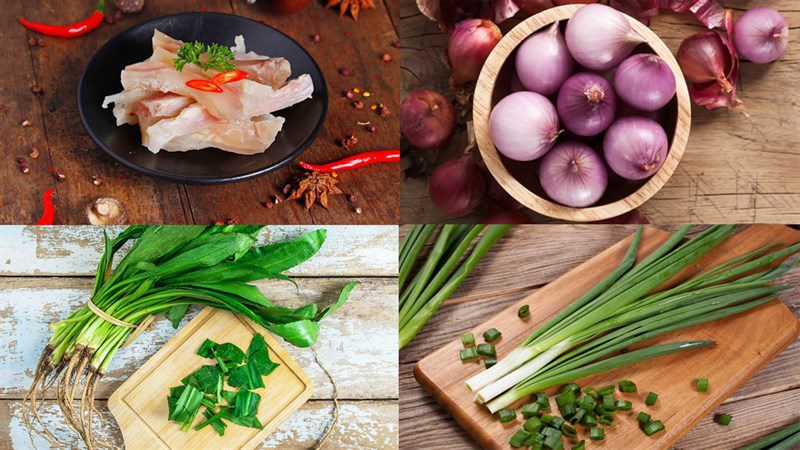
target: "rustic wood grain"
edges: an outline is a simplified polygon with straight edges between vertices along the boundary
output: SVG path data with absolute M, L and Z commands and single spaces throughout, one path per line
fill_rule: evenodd
M 522 277 L 507 276 L 509 264 L 523 271 L 520 255 L 505 257 L 512 249 L 521 248 L 527 252 L 526 261 L 547 261 L 539 266 L 550 273 L 552 279 L 578 264 L 566 255 L 553 255 L 560 247 L 563 253 L 583 254 L 585 249 L 580 245 L 606 247 L 616 242 L 633 230 L 632 226 L 555 225 L 517 226 L 496 248 L 507 245 L 502 251 L 492 252 L 480 262 L 473 274 L 484 274 L 481 284 L 470 288 L 460 289 L 445 304 L 414 340 L 400 352 L 401 446 L 415 448 L 423 445 L 430 448 L 477 448 L 475 444 L 443 409 L 421 388 L 412 375 L 412 369 L 418 360 L 520 299 L 548 281 L 541 282 L 536 278 L 530 283 Z M 796 404 L 787 395 L 800 387 L 800 359 L 796 356 L 800 342 L 796 342 L 724 402 L 723 408 L 733 407 L 735 417 L 757 404 L 784 410 L 792 421 L 790 412 L 796 412 Z M 677 443 L 675 448 L 718 448 L 711 445 L 703 445 L 704 438 L 720 431 L 707 423 L 711 418 L 706 418 Z M 795 286 L 783 295 L 782 300 L 800 318 L 800 271 L 796 267 L 777 281 Z M 780 428 L 780 424 L 764 420 L 755 430 L 723 434 L 730 442 L 728 446 L 742 443 Z M 600 250 L 595 250 L 583 256 L 581 262 Z M 409 228 L 401 227 L 401 236 Z M 704 227 L 694 227 L 693 234 Z M 694 443 L 690 446 L 683 443 L 688 440 Z M 752 416 L 751 424 L 758 419 Z M 508 244 L 513 239 L 518 243 Z M 538 313 L 534 307 L 532 314 Z
M 3 226 L 0 230 L 0 276 L 94 276 L 103 248 L 101 228 L 91 226 L 71 227 L 43 227 Z M 291 276 L 397 276 L 397 228 L 392 226 L 326 226 L 327 239 L 316 255 L 304 263 L 285 272 Z M 269 226 L 262 230 L 258 245 L 285 241 L 321 227 L 317 226 Z M 117 235 L 125 227 L 114 227 L 106 229 L 111 237 Z M 129 245 L 120 250 L 120 256 L 127 252 Z
M 399 101 L 399 51 L 392 46 L 398 35 L 385 5 L 379 2 L 377 11 L 363 11 L 358 24 L 349 18 L 339 18 L 334 10 L 315 0 L 303 12 L 283 17 L 266 12 L 266 0 L 251 5 L 239 0 L 175 1 L 149 0 L 141 14 L 127 16 L 77 39 L 58 39 L 27 32 L 15 22 L 20 15 L 36 21 L 63 23 L 66 18 L 84 18 L 89 8 L 85 2 L 42 1 L 34 3 L 18 0 L 9 2 L 0 12 L 0 35 L 22 59 L 7 59 L 0 80 L 0 103 L 8 106 L 0 115 L 0 133 L 15 138 L 4 142 L 0 181 L 6 188 L 0 198 L 0 223 L 34 223 L 41 213 L 41 191 L 56 188 L 56 224 L 86 224 L 85 207 L 101 195 L 118 199 L 127 209 L 129 223 L 209 223 L 219 220 L 235 220 L 241 223 L 398 223 L 399 198 L 390 194 L 399 190 L 399 170 L 397 164 L 383 164 L 340 175 L 344 192 L 355 194 L 358 202 L 349 202 L 345 196 L 335 197 L 329 210 L 320 207 L 308 213 L 298 201 L 266 209 L 260 203 L 272 199 L 298 170 L 291 164 L 261 178 L 222 186 L 188 186 L 155 179 L 121 166 L 94 144 L 81 124 L 75 99 L 76 88 L 83 66 L 104 42 L 131 25 L 165 14 L 202 10 L 239 14 L 269 23 L 292 36 L 315 57 L 325 75 L 331 99 L 326 126 L 302 158 L 317 163 L 337 159 L 352 153 L 381 148 L 396 148 L 400 142 L 396 117 Z M 357 112 L 348 102 L 338 101 L 344 91 L 357 86 L 375 94 L 369 100 L 384 103 L 394 115 L 383 119 L 368 108 Z M 360 143 L 350 152 L 338 146 L 335 140 L 352 131 L 357 133 Z M 17 157 L 27 157 L 32 172 L 23 177 L 16 164 Z M 378 126 L 372 134 L 356 123 L 370 120 Z M 45 46 L 28 48 L 27 38 L 41 38 Z M 42 155 L 32 164 L 27 156 L 35 145 Z M 47 167 L 66 175 L 66 181 L 57 183 Z M 33 84 L 41 86 L 45 92 L 38 98 L 29 90 Z M 92 185 L 91 175 L 97 173 L 104 179 L 101 186 Z M 345 78 L 336 71 L 346 66 L 354 76 Z M 32 127 L 21 128 L 19 124 L 25 118 L 32 120 Z M 393 63 L 381 62 L 383 53 L 393 56 Z M 321 43 L 311 43 L 311 34 L 320 34 Z M 362 214 L 355 213 L 355 206 L 361 207 Z
M 341 401 L 339 424 L 327 442 L 326 448 L 355 448 L 382 449 L 398 447 L 398 428 L 397 424 L 398 410 L 396 400 L 367 400 L 363 401 Z M 307 449 L 312 447 L 322 436 L 330 423 L 333 405 L 332 401 L 317 401 L 311 400 L 293 415 L 266 440 L 260 448 L 267 449 Z M 0 400 L 0 448 L 9 449 L 23 449 L 32 448 L 45 449 L 50 448 L 42 438 L 30 437 L 20 413 L 21 403 L 17 400 Z M 80 448 L 75 433 L 67 428 L 63 421 L 63 417 L 54 401 L 47 401 L 42 410 L 43 421 L 49 425 L 56 436 L 73 448 Z M 105 400 L 99 400 L 96 404 L 103 414 L 105 425 L 100 427 L 98 422 L 98 437 L 118 446 L 123 444 L 121 436 L 112 416 L 108 413 Z
M 783 13 L 790 25 L 790 42 L 787 51 L 779 61 L 770 65 L 757 65 L 744 61 L 741 66 L 741 96 L 751 117 L 718 109 L 711 111 L 692 106 L 692 127 L 687 148 L 676 171 L 662 189 L 639 209 L 655 224 L 692 223 L 796 223 L 800 218 L 800 179 L 795 175 L 800 162 L 800 92 L 793 87 L 800 85 L 800 13 L 791 0 L 748 2 L 744 0 L 725 0 L 722 4 L 739 12 L 757 6 L 770 6 Z M 400 0 L 401 19 L 403 92 L 426 87 L 446 94 L 449 90 L 448 73 L 440 59 L 447 41 L 436 25 L 420 14 L 413 0 Z M 454 218 L 439 212 L 430 201 L 425 179 L 404 179 L 401 188 L 401 218 L 404 223 L 475 222 L 485 218 L 487 213 L 483 208 L 465 216 Z M 652 29 L 675 54 L 683 38 L 703 29 L 692 17 L 663 13 L 652 21 Z M 465 147 L 465 132 L 462 127 L 453 142 L 440 152 L 428 152 L 427 159 L 442 161 L 449 159 Z M 531 212 L 532 221 L 549 222 L 548 218 Z M 510 20 L 501 27 L 505 32 L 519 21 Z M 404 157 L 404 168 L 410 164 Z

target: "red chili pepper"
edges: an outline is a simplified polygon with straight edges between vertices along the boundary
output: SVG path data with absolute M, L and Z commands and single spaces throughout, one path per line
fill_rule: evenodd
M 357 154 L 337 161 L 322 165 L 318 165 L 308 164 L 302 161 L 298 164 L 307 170 L 318 172 L 329 172 L 346 170 L 376 163 L 400 161 L 400 150 L 380 150 Z
M 222 88 L 216 83 L 212 81 L 204 79 L 193 79 L 186 82 L 186 86 L 199 90 L 209 92 L 223 92 Z
M 215 75 L 212 79 L 213 82 L 219 84 L 223 84 L 240 80 L 247 78 L 249 76 L 248 73 L 240 70 L 236 70 L 232 71 L 224 72 Z
M 43 194 L 42 200 L 43 204 L 43 213 L 36 225 L 52 225 L 54 220 L 54 205 L 51 197 L 56 192 L 53 190 L 46 190 Z
M 104 15 L 105 0 L 100 0 L 96 9 L 89 17 L 84 20 L 69 25 L 61 26 L 42 23 L 32 22 L 20 17 L 18 20 L 26 29 L 46 35 L 50 36 L 70 38 L 80 36 L 96 28 L 102 23 Z

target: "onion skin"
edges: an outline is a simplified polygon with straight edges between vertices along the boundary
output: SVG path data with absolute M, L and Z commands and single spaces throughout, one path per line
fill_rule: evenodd
M 602 160 L 592 148 L 585 144 L 573 141 L 558 144 L 543 158 L 539 170 L 539 178 L 544 190 L 551 199 L 560 204 L 576 208 L 589 206 L 597 202 L 602 196 L 607 186 L 608 180 L 608 175 Z
M 584 72 L 573 75 L 566 80 L 559 91 L 557 101 L 557 111 L 566 129 L 580 136 L 593 136 L 601 133 L 612 123 L 615 117 L 617 106 L 617 98 L 609 82 L 601 76 L 591 73 Z
M 616 94 L 627 104 L 643 111 L 655 111 L 665 106 L 676 94 L 676 82 L 674 74 L 666 62 L 658 56 L 653 54 L 636 54 L 628 58 L 619 65 L 614 75 L 614 86 Z
M 579 64 L 592 70 L 601 71 L 608 70 L 616 66 L 623 60 L 630 55 L 634 48 L 645 41 L 632 27 L 623 14 L 607 6 L 599 4 L 590 4 L 579 9 L 568 21 L 565 35 L 567 45 L 572 56 Z
M 456 113 L 451 103 L 441 95 L 433 91 L 427 90 L 419 90 L 410 93 L 403 99 L 400 109 L 400 125 L 402 133 L 411 144 L 418 148 L 427 149 L 437 148 L 445 144 L 454 134 L 456 122 Z
M 742 14 L 736 22 L 733 31 L 733 40 L 738 54 L 744 58 L 756 64 L 765 64 L 773 62 L 781 57 L 785 52 L 788 42 L 788 25 L 784 17 L 778 12 L 772 8 L 758 7 L 749 10 Z
M 609 166 L 617 175 L 630 180 L 640 180 L 649 177 L 658 171 L 665 161 L 669 148 L 667 137 L 662 127 L 653 120 L 642 117 L 631 116 L 620 118 L 611 125 L 604 136 L 603 147 L 605 159 Z
M 493 109 L 490 116 L 489 130 L 492 140 L 499 152 L 511 159 L 519 161 L 530 161 L 541 157 L 551 149 L 560 133 L 558 115 L 555 106 L 546 98 L 538 93 L 524 91 L 511 94 L 502 99 Z
M 559 23 L 557 20 L 549 29 L 540 31 L 527 38 L 518 48 L 515 58 L 515 65 L 518 78 L 526 90 L 538 93 L 546 96 L 555 93 L 564 82 L 575 70 L 575 62 L 568 50 L 565 39 L 559 28 Z
M 526 215 L 517 211 L 501 211 L 494 211 L 484 222 L 486 224 L 528 224 L 532 223 L 531 219 Z
M 458 216 L 467 214 L 481 204 L 486 192 L 486 180 L 481 170 L 472 155 L 467 154 L 462 157 L 445 162 L 434 170 L 429 181 L 429 193 L 434 204 L 443 211 L 451 215 Z
M 705 31 L 690 36 L 681 43 L 677 53 L 677 59 L 685 77 L 693 83 L 703 83 L 716 81 L 725 92 L 733 91 L 733 86 L 727 78 L 732 63 L 729 51 L 725 46 L 719 33 L 715 31 Z
M 447 55 L 452 71 L 453 81 L 458 85 L 477 80 L 484 63 L 493 49 L 503 36 L 500 30 L 492 21 L 484 19 L 470 19 L 458 24 L 451 35 L 447 49 Z

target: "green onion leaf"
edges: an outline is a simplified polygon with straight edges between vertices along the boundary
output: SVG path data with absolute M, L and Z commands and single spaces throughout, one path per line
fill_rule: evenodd
M 461 341 L 464 346 L 469 346 L 474 345 L 475 341 L 475 338 L 473 333 L 467 333 L 461 337 Z
M 501 333 L 495 328 L 490 328 L 490 329 L 484 332 L 483 335 L 485 341 L 490 343 L 495 341 L 501 337 Z
M 658 398 L 658 394 L 657 394 L 653 392 L 649 392 L 646 398 L 645 403 L 645 404 L 649 406 L 653 406 L 656 402 Z

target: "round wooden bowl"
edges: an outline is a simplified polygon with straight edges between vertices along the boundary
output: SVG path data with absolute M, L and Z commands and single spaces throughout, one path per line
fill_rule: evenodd
M 684 152 L 690 130 L 691 108 L 687 85 L 677 62 L 668 48 L 649 28 L 629 16 L 625 16 L 635 30 L 647 40 L 633 52 L 649 51 L 662 57 L 672 70 L 676 80 L 676 97 L 663 109 L 668 115 L 661 123 L 669 139 L 670 147 L 667 157 L 660 169 L 648 179 L 637 181 L 622 180 L 609 170 L 609 187 L 597 204 L 584 208 L 574 208 L 561 205 L 547 199 L 538 180 L 538 161 L 526 162 L 513 161 L 501 155 L 492 142 L 489 132 L 489 119 L 493 106 L 511 91 L 509 86 L 513 69 L 513 55 L 519 44 L 532 34 L 549 26 L 556 21 L 566 22 L 582 5 L 566 5 L 549 9 L 526 19 L 505 35 L 492 51 L 482 69 L 474 94 L 473 120 L 477 143 L 483 158 L 492 175 L 508 193 L 525 206 L 541 214 L 562 220 L 586 222 L 602 220 L 619 216 L 640 206 L 662 188 L 675 170 Z M 591 146 L 599 151 L 599 142 Z

